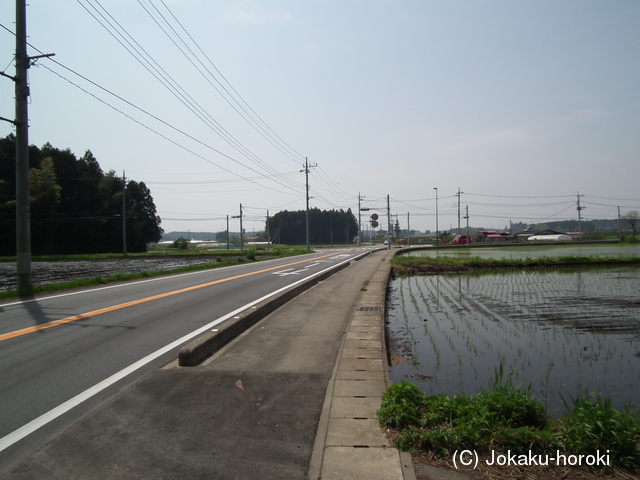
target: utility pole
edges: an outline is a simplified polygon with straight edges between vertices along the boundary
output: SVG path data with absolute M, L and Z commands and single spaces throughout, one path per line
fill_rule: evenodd
M 29 89 L 27 75 L 30 60 L 27 53 L 26 0 L 16 0 L 16 65 L 15 88 L 15 117 L 16 139 L 16 214 L 17 268 L 17 290 L 31 289 L 32 283 L 31 252 L 30 213 L 28 141 L 28 105 Z
M 240 220 L 240 247 L 243 252 L 243 229 L 242 216 L 243 218 L 242 211 L 242 204 L 240 204 L 240 215 L 236 216 L 232 216 L 232 218 L 239 218 Z
M 408 223 L 407 232 L 407 242 L 408 246 L 411 246 L 410 239 L 410 215 L 408 211 L 407 216 L 407 225 Z
M 438 189 L 439 188 L 435 187 L 434 188 L 436 194 L 435 198 L 436 212 L 436 245 L 437 247 L 439 243 L 439 239 L 438 220 Z
M 388 241 L 388 249 L 391 249 L 391 224 L 390 203 L 390 198 L 388 194 L 387 197 L 387 209 L 388 229 L 387 237 Z
M 584 197 L 584 195 L 579 194 L 579 191 L 577 194 L 577 206 L 576 208 L 578 212 L 579 230 L 579 240 L 581 240 L 582 233 L 581 230 L 581 211 L 585 209 L 587 207 L 581 207 L 580 202 L 580 197 Z
M 360 192 L 358 195 L 358 241 L 357 245 L 361 247 L 361 237 L 362 233 L 361 226 L 361 210 L 362 212 L 361 204 L 361 200 L 365 198 L 365 197 L 360 195 Z
M 265 228 L 266 234 L 267 246 L 269 246 L 270 239 L 269 230 L 269 212 L 267 209 L 266 223 Z
M 230 249 L 230 242 L 229 223 L 229 216 L 227 213 L 226 218 L 226 237 L 227 251 L 231 250 Z
M 127 256 L 126 233 L 126 178 L 125 171 L 123 171 L 123 176 L 122 199 L 122 232 L 123 252 L 124 256 Z
M 622 234 L 621 219 L 620 212 L 620 208 L 618 205 L 617 209 L 618 215 L 618 221 L 619 237 L 619 241 L 623 240 L 622 239 Z
M 27 37 L 26 0 L 16 0 L 16 51 L 15 55 L 16 63 L 16 73 L 14 78 L 1 72 L 1 75 L 15 81 L 15 120 L 11 120 L 0 117 L 0 120 L 6 121 L 13 124 L 16 129 L 16 252 L 17 274 L 17 287 L 18 291 L 32 288 L 31 243 L 30 214 L 29 167 L 28 149 L 29 145 L 28 132 L 28 99 L 30 95 L 27 72 L 32 61 L 39 58 L 50 57 L 55 54 L 48 54 L 31 57 L 27 55 Z
M 317 167 L 317 163 L 310 166 L 306 157 L 305 159 L 304 169 L 300 171 L 305 173 L 306 193 L 306 248 L 309 253 L 310 249 L 309 226 L 309 183 L 308 178 L 309 172 L 309 168 Z
M 457 234 L 460 234 L 460 217 L 461 219 L 460 212 L 460 204 L 461 196 L 464 192 L 460 192 L 460 187 L 458 187 L 458 191 L 455 195 L 457 198 L 457 215 L 458 219 L 457 230 Z
M 242 209 L 242 205 L 240 202 L 240 213 L 239 217 L 240 221 L 240 247 L 242 252 L 244 250 L 243 245 L 243 234 L 244 234 L 242 218 L 243 219 Z
M 468 209 L 468 205 L 466 205 L 466 212 L 464 217 L 466 220 L 466 232 L 468 241 L 470 241 L 469 232 L 469 218 Z

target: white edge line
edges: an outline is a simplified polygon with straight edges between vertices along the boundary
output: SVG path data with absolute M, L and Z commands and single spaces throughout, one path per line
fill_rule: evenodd
M 70 399 L 5 436 L 0 439 L 0 452 L 4 450 L 82 403 L 125 377 L 146 365 L 157 358 L 191 339 L 250 307 L 298 284 L 321 274 L 330 269 L 351 261 L 351 258 L 337 264 L 277 290 L 245 305 L 223 316 L 167 345 L 137 361 Z

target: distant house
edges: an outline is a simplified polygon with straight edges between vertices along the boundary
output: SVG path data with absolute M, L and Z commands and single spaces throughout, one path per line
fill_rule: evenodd
M 514 238 L 514 236 L 507 233 L 501 233 L 497 234 L 490 234 L 486 236 L 486 241 L 489 242 L 503 242 L 512 241 Z
M 494 231 L 479 231 L 478 233 L 483 240 L 487 242 L 503 242 L 510 241 L 514 240 L 514 236 L 508 233 L 504 232 L 498 233 Z

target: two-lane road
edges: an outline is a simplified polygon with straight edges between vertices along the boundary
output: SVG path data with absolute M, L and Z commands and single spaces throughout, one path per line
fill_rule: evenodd
M 363 250 L 350 249 L 346 250 L 329 250 L 301 256 L 138 281 L 0 304 L 0 403 L 0 465 L 36 447 L 44 438 L 126 386 L 176 357 L 181 346 L 240 311 L 294 284 L 362 254 Z

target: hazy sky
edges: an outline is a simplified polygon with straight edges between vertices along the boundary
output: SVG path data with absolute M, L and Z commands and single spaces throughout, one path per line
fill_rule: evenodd
M 321 1 L 139 0 L 28 0 L 29 54 L 55 53 L 54 61 L 42 58 L 30 70 L 30 143 L 41 146 L 47 142 L 81 156 L 89 148 L 104 169 L 148 184 L 165 230 L 217 231 L 226 229 L 225 215 L 237 215 L 242 202 L 247 231 L 263 229 L 266 212 L 305 209 L 304 157 L 310 161 L 311 207 L 351 209 L 357 215 L 359 194 L 365 197 L 361 205 L 384 212 L 387 194 L 403 229 L 409 212 L 412 229 L 435 230 L 436 186 L 440 231 L 457 226 L 457 191 L 460 187 L 462 215 L 468 205 L 471 226 L 501 229 L 511 221 L 539 222 L 577 218 L 576 201 L 580 192 L 584 219 L 615 218 L 618 210 L 640 209 L 640 4 L 636 1 L 592 0 L 415 0 Z M 4 28 L 0 30 L 0 69 L 13 76 L 14 36 Z M 13 82 L 0 76 L 0 116 L 14 119 Z M 0 0 L 2 26 L 14 31 L 14 0 Z M 0 137 L 12 133 L 12 124 L 0 122 Z M 231 220 L 230 230 L 238 230 L 238 220 Z

